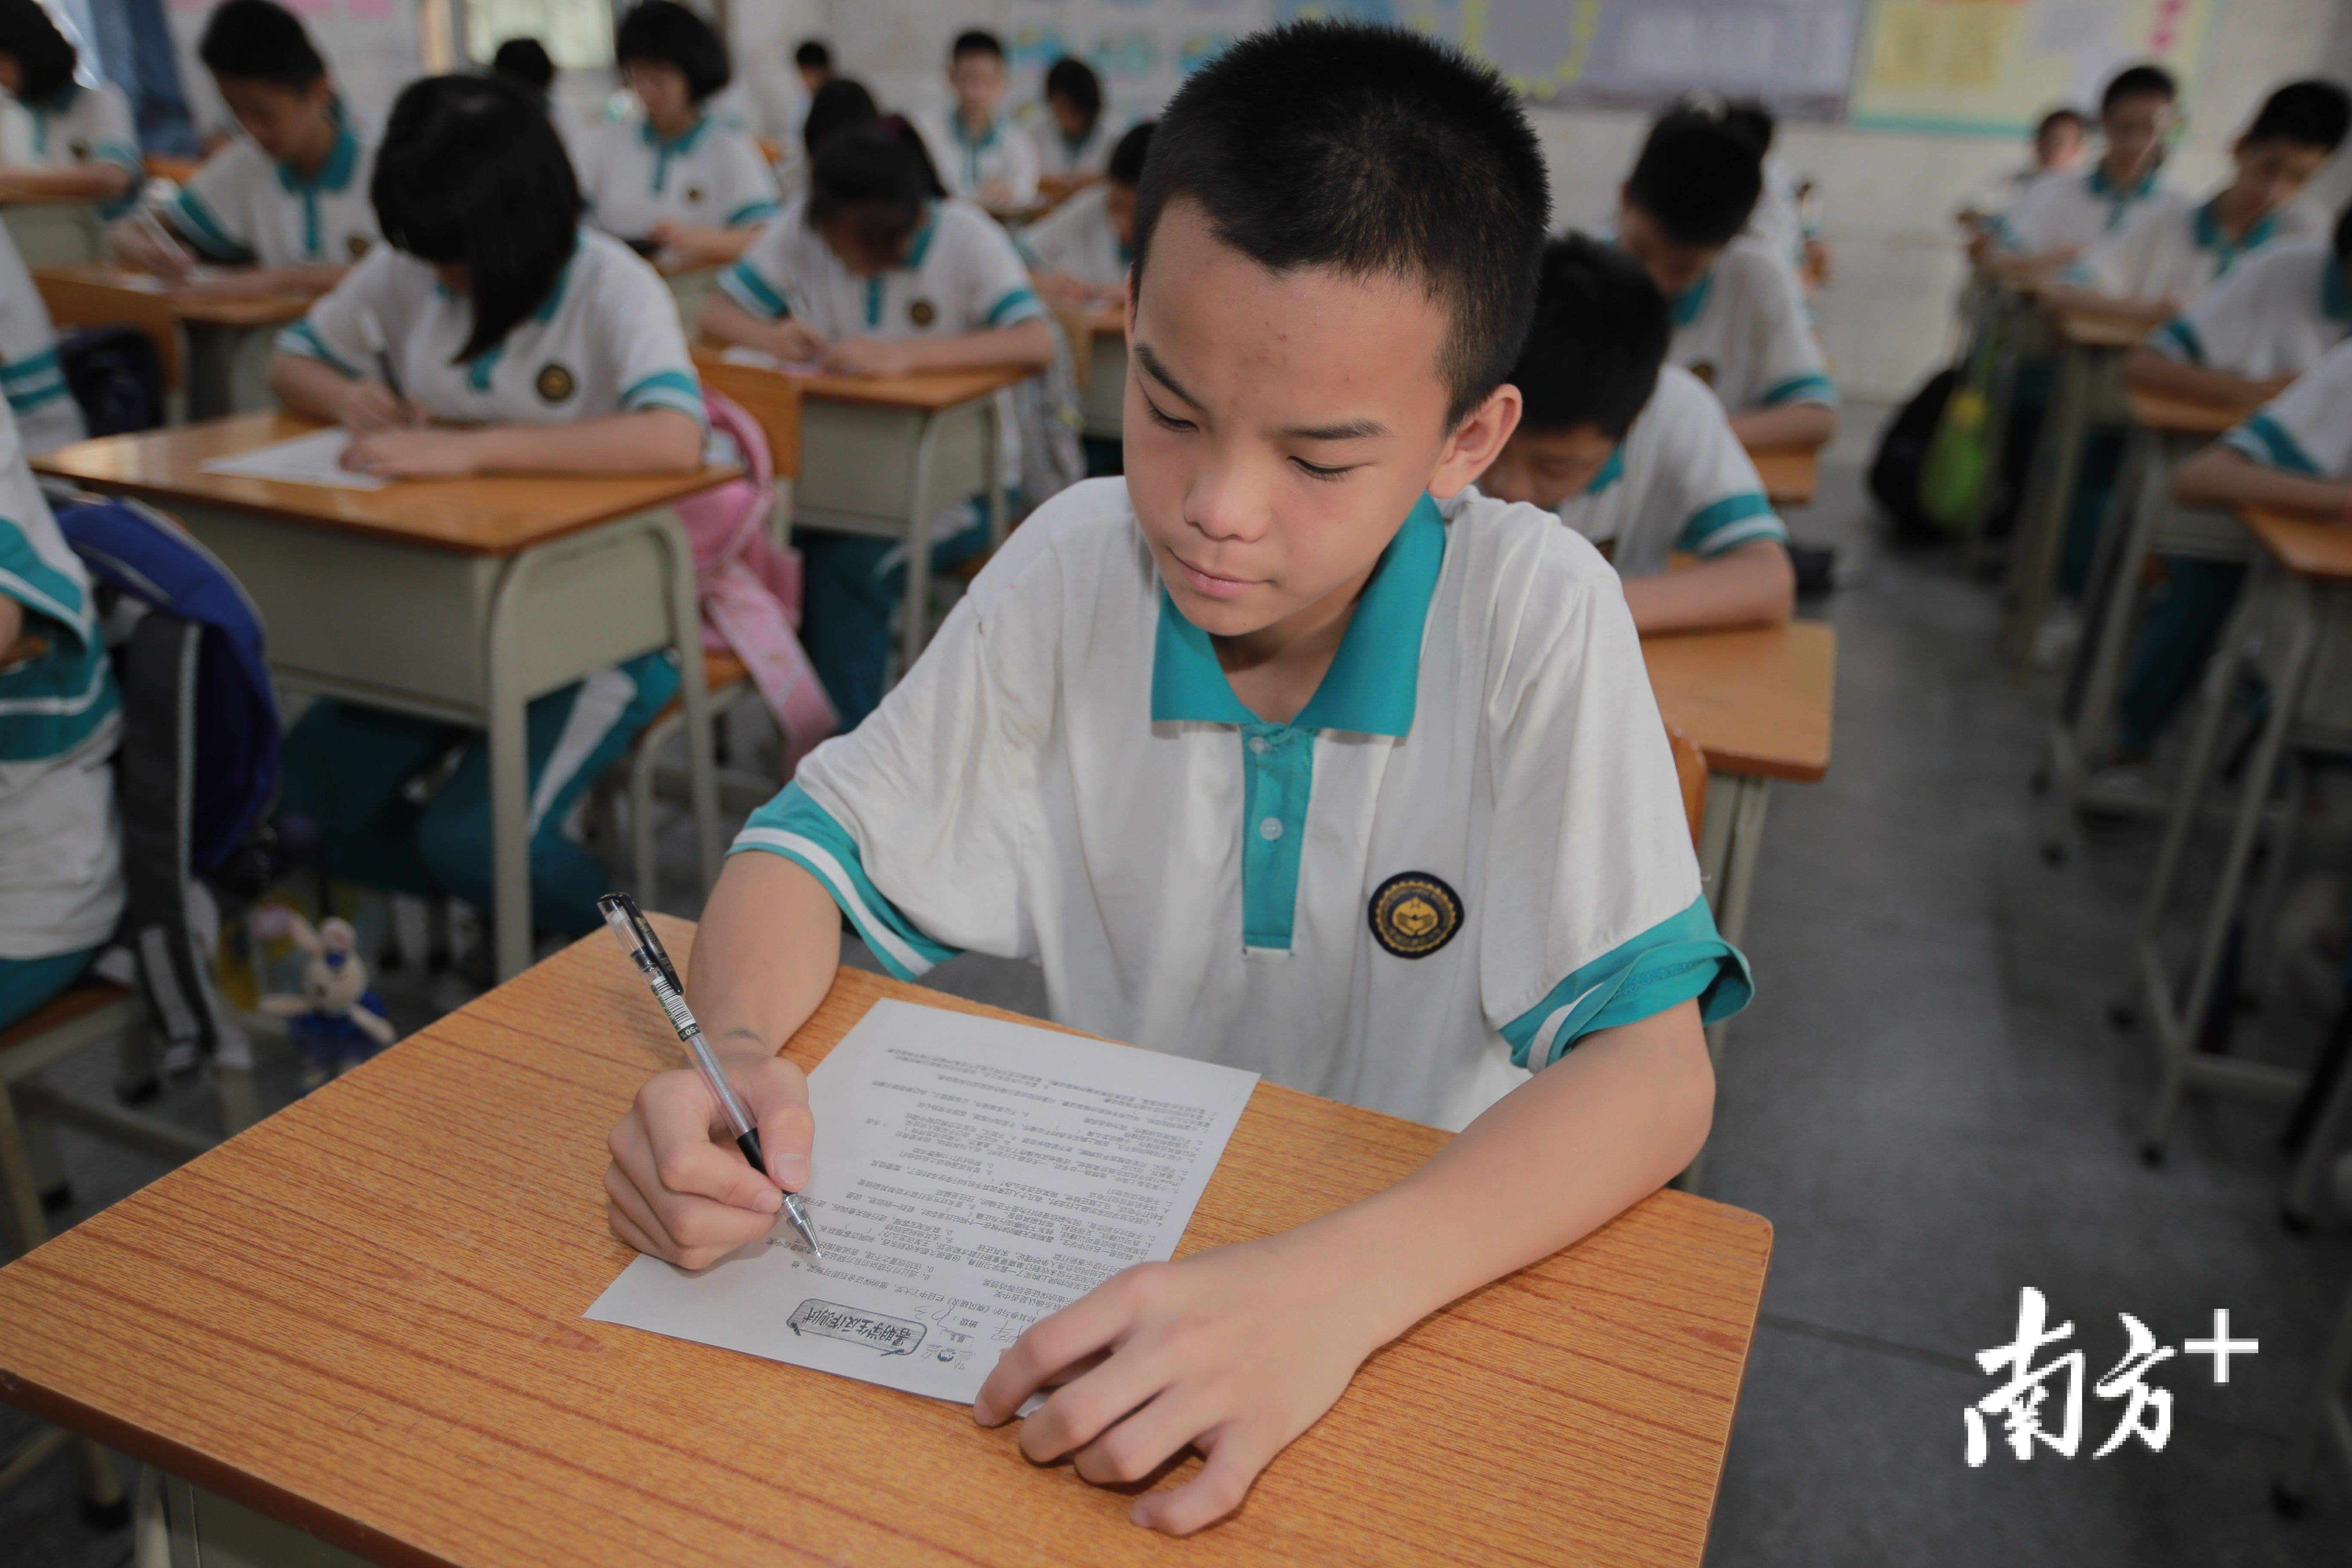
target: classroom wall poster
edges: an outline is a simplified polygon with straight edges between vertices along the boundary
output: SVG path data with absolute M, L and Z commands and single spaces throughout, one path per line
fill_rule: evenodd
M 2189 82 L 2201 58 L 2214 8 L 2212 0 L 1879 0 L 1874 5 L 1851 108 L 1851 123 L 1865 128 L 2022 135 L 2050 109 L 2064 103 L 2090 110 L 2106 79 L 2124 65 L 2146 60 L 2165 64 Z

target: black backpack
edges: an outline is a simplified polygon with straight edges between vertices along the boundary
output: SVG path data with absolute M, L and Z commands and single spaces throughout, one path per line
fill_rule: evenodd
M 1920 502 L 1920 485 L 1928 453 L 1948 401 L 1961 380 L 1958 367 L 1937 371 L 1904 406 L 1885 428 L 1866 476 L 1869 491 L 1895 523 L 1897 538 L 1924 541 L 1944 538 L 1944 532 L 1925 511 Z
M 83 414 L 89 436 L 95 437 L 155 429 L 164 423 L 164 384 L 161 355 L 154 341 L 142 331 L 130 327 L 110 326 L 75 331 L 61 338 L 58 351 L 65 379 Z

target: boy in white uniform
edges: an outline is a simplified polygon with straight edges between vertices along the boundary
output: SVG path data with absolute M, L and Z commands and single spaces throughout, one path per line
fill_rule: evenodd
M 1106 177 L 1074 195 L 1013 238 L 1041 295 L 1055 304 L 1097 307 L 1117 302 L 1123 295 L 1130 259 L 1129 242 L 1136 196 L 1153 128 L 1150 121 L 1130 128 L 1112 153 Z
M 1050 66 L 1043 84 L 1044 113 L 1027 128 L 1035 148 L 1041 193 L 1048 198 L 1062 199 L 1104 178 L 1118 137 L 1105 107 L 1100 79 L 1084 61 L 1066 55 Z
M 1039 962 L 1056 1018 L 1139 1045 L 1257 1068 L 1274 1080 L 1466 1131 L 1402 1185 L 1286 1234 L 1130 1270 L 1030 1328 L 996 1365 L 973 1409 L 990 1426 L 1046 1391 L 1020 1435 L 1024 1454 L 1104 1485 L 1143 1479 L 1190 1444 L 1208 1457 L 1196 1477 L 1135 1499 L 1136 1523 L 1184 1535 L 1236 1508 L 1262 1467 L 1335 1402 L 1365 1356 L 1441 1304 L 1570 1243 L 1679 1170 L 1703 1140 L 1712 1092 L 1701 1024 L 1747 999 L 1745 968 L 1708 920 L 1662 728 L 1614 574 L 1549 512 L 1461 496 L 1516 425 L 1518 394 L 1504 382 L 1528 321 L 1547 211 L 1544 162 L 1514 94 L 1487 69 L 1406 30 L 1309 22 L 1247 36 L 1191 77 L 1167 105 L 1138 206 L 1127 479 L 1078 484 L 1025 521 L 876 716 L 805 760 L 793 787 L 753 818 L 706 910 L 688 991 L 772 1153 L 766 1173 L 711 1140 L 713 1100 L 691 1073 L 656 1077 L 609 1137 L 608 1218 L 623 1240 L 693 1268 L 769 1232 L 785 1186 L 805 1182 L 811 1127 L 801 1074 L 774 1055 L 833 984 L 841 910 L 900 974 L 963 948 Z
M 1534 322 L 1510 379 L 1525 399 L 1521 424 L 1477 484 L 1486 496 L 1547 508 L 1581 536 L 1605 548 L 1621 578 L 1636 630 L 1643 634 L 1785 622 L 1793 608 L 1794 579 L 1783 527 L 1717 403 L 1692 375 L 1663 363 L 1671 331 L 1665 301 L 1637 263 L 1602 242 L 1575 235 L 1547 247 Z M 1669 574 L 1668 555 L 1676 550 L 1698 556 L 1700 564 Z
M 78 80 L 79 54 L 37 0 L 0 0 L 0 88 L 27 110 L 32 121 L 31 163 L 0 167 L 0 199 L 21 201 L 94 201 L 101 216 L 110 219 L 130 209 L 145 175 L 129 100 L 111 83 Z
M 1820 447 L 1835 435 L 1837 398 L 1817 341 L 1807 323 L 1801 286 L 1786 262 L 1752 245 L 1733 243 L 1748 221 L 1761 188 L 1762 170 L 1751 140 L 1718 114 L 1687 109 L 1668 114 L 1654 125 L 1622 191 L 1616 238 L 1668 298 L 1675 329 L 1668 358 L 1708 385 L 1730 417 L 1731 427 L 1743 444 L 1754 449 Z
M 2302 377 L 2215 444 L 2180 466 L 2174 479 L 2175 497 L 2187 504 L 2226 509 L 2252 503 L 2342 519 L 2352 516 L 2352 343 L 2340 343 Z
M 709 338 L 757 349 L 792 363 L 818 361 L 845 374 L 887 374 L 985 364 L 1047 365 L 1055 353 L 1052 328 L 1008 236 L 988 215 L 962 200 L 929 201 L 918 148 L 880 127 L 834 133 L 815 155 L 811 195 L 792 204 L 726 275 L 701 311 L 699 329 Z M 809 578 L 801 637 L 844 723 L 854 725 L 880 701 L 891 648 L 890 620 L 904 589 L 903 549 L 889 540 L 796 528 Z M 931 561 L 945 566 L 986 544 L 985 521 L 974 520 L 959 532 L 933 537 Z M 1000 420 L 1012 426 L 1000 398 Z
M 257 293 L 288 287 L 327 289 L 380 238 L 369 192 L 374 152 L 373 132 L 353 122 L 336 93 L 325 63 L 298 18 L 271 0 L 226 0 L 210 17 L 198 51 L 244 134 L 214 155 L 157 211 L 171 235 L 207 261 L 253 267 L 233 285 Z M 192 261 L 186 252 L 163 244 L 148 222 L 126 216 L 109 229 L 110 244 L 125 261 L 169 277 L 184 278 Z
M 9 443 L 26 456 L 38 455 L 83 438 L 88 434 L 82 412 L 70 392 L 58 357 L 57 334 L 43 299 L 10 236 L 0 226 L 0 396 L 5 396 L 14 422 Z
M 600 126 L 579 148 L 580 181 L 593 223 L 607 233 L 703 263 L 732 261 L 778 210 L 775 180 L 748 134 L 718 122 L 707 105 L 730 79 L 725 46 L 707 22 L 673 0 L 645 0 L 624 19 L 614 44 L 623 76 L 645 110 L 643 117 Z
M 958 35 L 951 47 L 948 76 L 955 105 L 947 114 L 923 114 L 914 121 L 948 194 L 998 209 L 1024 205 L 1037 198 L 1039 172 L 1036 144 L 1012 126 L 1003 109 L 1010 83 L 1002 43 L 993 33 L 974 28 Z
M 12 419 L 0 412 L 0 1031 L 19 1021 L 78 979 L 113 933 L 124 900 L 111 761 L 121 732 L 120 705 L 84 568 L 67 546 L 26 466 Z
M 2021 276 L 2048 276 L 2124 226 L 2140 205 L 2158 197 L 2166 138 L 2174 119 L 2178 87 L 2169 72 L 2145 64 L 2125 69 L 2109 82 L 2101 98 L 2100 121 L 2104 142 L 2101 158 L 2086 172 L 2052 173 L 2030 184 L 1990 227 L 1990 248 L 2001 254 L 2004 267 Z

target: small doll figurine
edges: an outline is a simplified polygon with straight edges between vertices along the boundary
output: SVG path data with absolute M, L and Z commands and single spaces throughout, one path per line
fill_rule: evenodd
M 308 954 L 299 994 L 271 994 L 259 998 L 263 1012 L 289 1019 L 289 1036 L 302 1059 L 302 1082 L 306 1092 L 365 1060 L 393 1042 L 394 1036 L 384 1004 L 370 985 L 366 965 L 354 950 L 355 933 L 348 921 L 331 917 L 314 929 L 304 918 L 280 906 L 265 906 L 251 917 L 255 935 L 264 940 L 289 937 Z

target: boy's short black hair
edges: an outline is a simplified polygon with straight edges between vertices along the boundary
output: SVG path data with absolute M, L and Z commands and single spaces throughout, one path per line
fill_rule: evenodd
M 2071 107 L 2062 106 L 2047 111 L 2036 124 L 2034 138 L 2037 142 L 2047 135 L 2053 128 L 2061 124 L 2072 123 L 2079 132 L 2087 134 L 2088 122 L 2083 113 Z
M 683 73 L 690 97 L 698 105 L 725 88 L 732 77 L 726 46 L 708 22 L 675 0 L 642 0 L 623 20 L 615 35 L 614 56 L 616 64 L 625 68 L 633 61 L 671 65 Z
M 2280 141 L 2334 151 L 2341 145 L 2352 125 L 2352 97 L 2338 84 L 2325 79 L 2310 79 L 2284 84 L 2270 94 L 2242 138 L 2247 142 Z
M 871 124 L 879 118 L 879 109 L 867 88 L 854 79 L 835 77 L 824 83 L 812 96 L 803 129 L 803 148 L 813 158 L 826 142 L 838 133 Z
M 1722 119 L 1728 127 L 1746 137 L 1753 145 L 1759 159 L 1770 152 L 1777 131 L 1777 118 L 1761 100 L 1748 99 L 1729 100 L 1722 108 Z
M 2112 110 L 2120 100 L 2132 97 L 2147 96 L 2159 97 L 2169 102 L 2179 99 L 2178 79 L 2168 70 L 2156 65 L 2143 64 L 2126 68 L 2108 82 L 2101 96 L 2100 110 L 2102 115 Z
M 202 62 L 215 78 L 260 82 L 299 92 L 327 75 L 326 64 L 299 18 L 273 0 L 226 0 L 210 14 L 197 50 Z
M 802 41 L 794 50 L 793 62 L 796 68 L 803 69 L 830 70 L 832 67 L 832 56 L 828 46 L 820 40 L 812 38 Z
M 1002 62 L 1006 57 L 1002 42 L 994 33 L 986 29 L 973 28 L 960 32 L 952 42 L 949 56 L 950 64 L 966 57 L 976 55 L 991 57 Z
M 18 101 L 29 104 L 44 104 L 56 98 L 73 79 L 78 59 L 77 50 L 37 0 L 0 0 L 0 52 L 16 59 L 19 73 Z
M 1649 216 L 1675 246 L 1717 248 L 1729 244 L 1748 225 L 1762 190 L 1760 156 L 1752 141 L 1717 113 L 1686 108 L 1666 114 L 1653 127 L 1625 185 L 1625 201 Z
M 1217 238 L 1274 273 L 1326 266 L 1355 277 L 1396 277 L 1422 284 L 1453 318 L 1441 370 L 1450 386 L 1449 426 L 1503 382 L 1525 336 L 1549 206 L 1545 162 L 1517 98 L 1493 71 L 1446 45 L 1399 29 L 1341 22 L 1292 22 L 1244 37 L 1189 77 L 1164 109 L 1139 184 L 1132 242 L 1134 288 L 1142 289 L 1155 226 L 1176 201 L 1196 203 Z
M 814 156 L 805 220 L 814 231 L 839 222 L 849 226 L 861 246 L 877 255 L 891 255 L 921 223 L 934 177 L 915 147 L 888 121 L 880 121 L 830 136 Z
M 513 82 L 530 91 L 543 96 L 551 89 L 556 72 L 553 61 L 541 43 L 535 37 L 519 37 L 509 38 L 499 44 L 493 56 L 491 69 L 494 75 Z
M 1621 441 L 1652 396 L 1674 331 L 1668 302 L 1643 267 L 1620 249 L 1583 235 L 1572 234 L 1545 247 L 1533 321 L 1510 379 L 1524 397 L 1523 426 L 1535 433 L 1559 432 L 1591 425 L 1612 441 Z
M 1101 114 L 1103 103 L 1101 81 L 1096 72 L 1083 61 L 1066 54 L 1053 63 L 1045 79 L 1043 95 L 1048 101 L 1057 97 L 1067 100 L 1084 118 L 1090 132 Z
M 1132 188 L 1139 186 L 1157 121 L 1145 121 L 1130 127 L 1122 136 L 1112 151 L 1106 172 L 1110 182 Z
M 906 148 L 921 174 L 925 194 L 931 200 L 945 200 L 949 194 L 936 168 L 928 143 L 911 120 L 904 114 L 895 113 L 881 117 L 876 123 L 877 127 L 896 139 Z
M 582 202 L 576 178 L 561 139 L 540 102 L 519 86 L 494 77 L 446 75 L 415 80 L 396 99 L 377 153 L 370 193 L 382 232 L 394 247 L 429 263 L 466 267 L 474 330 L 452 363 L 470 361 L 495 346 L 549 297 L 577 247 Z

